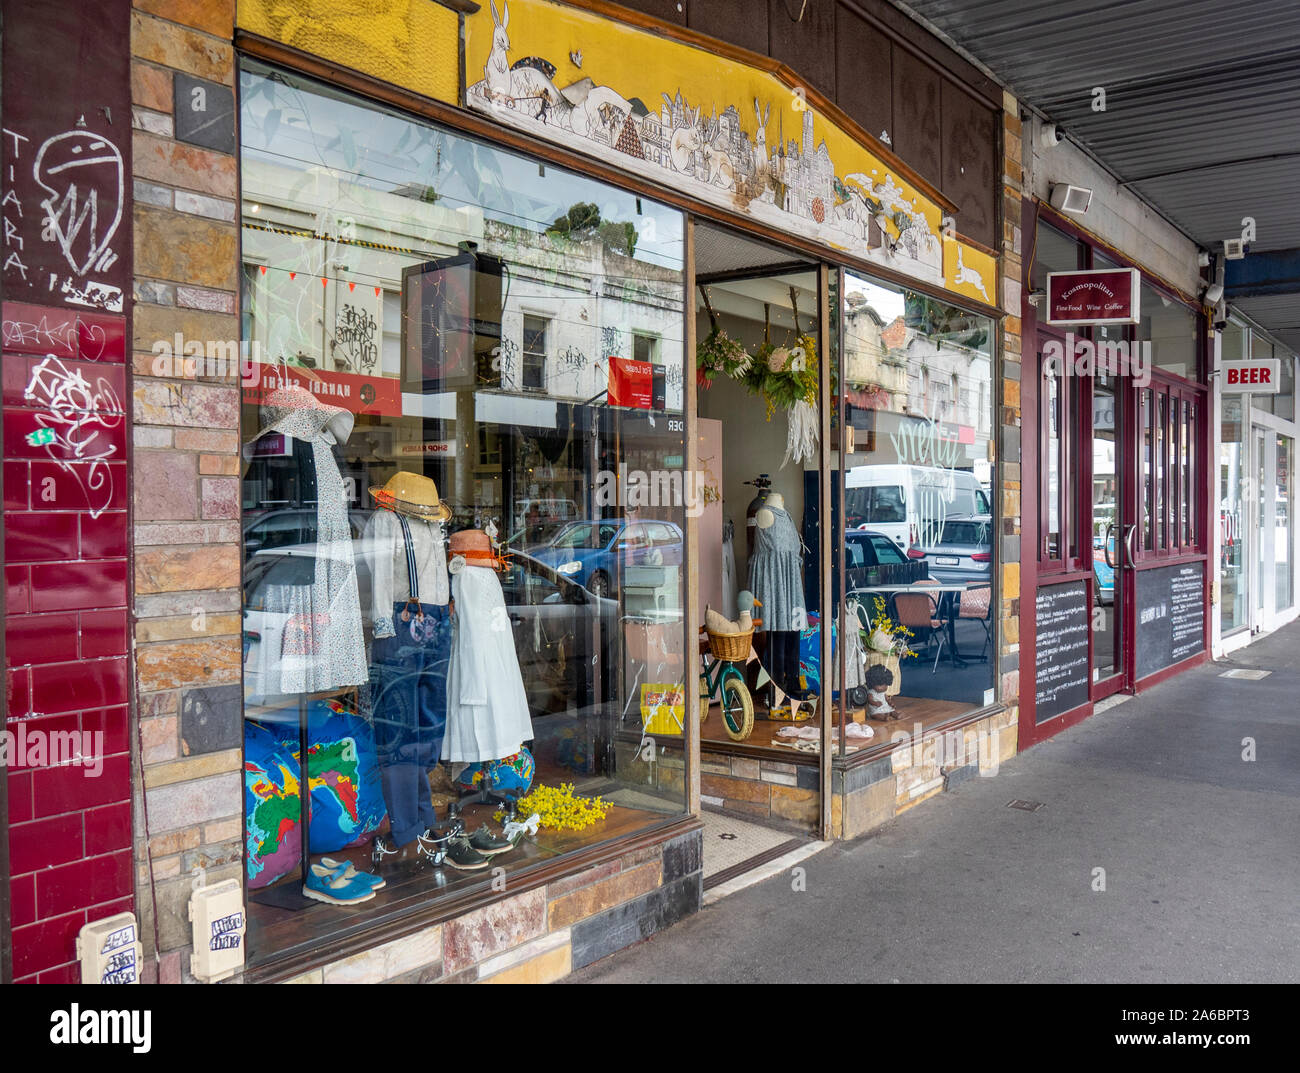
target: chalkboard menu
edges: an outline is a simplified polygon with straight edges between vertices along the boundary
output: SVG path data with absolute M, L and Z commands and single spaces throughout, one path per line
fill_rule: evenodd
M 1136 643 L 1136 677 L 1140 679 L 1183 660 L 1204 650 L 1204 565 L 1199 563 L 1138 571 L 1135 580 L 1137 608 Z
M 1036 596 L 1036 723 L 1040 724 L 1088 701 L 1089 697 L 1089 633 L 1087 594 L 1084 582 L 1078 581 L 1039 589 Z

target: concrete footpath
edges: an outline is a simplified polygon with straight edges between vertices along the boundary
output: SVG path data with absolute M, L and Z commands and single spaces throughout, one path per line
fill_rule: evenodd
M 900 817 L 866 840 L 835 845 L 802 862 L 804 891 L 796 874 L 782 874 L 728 897 L 662 934 L 575 973 L 569 982 L 1255 982 L 1300 980 L 1300 622 L 1232 654 L 1105 710 L 1004 764 L 996 776 L 971 780 Z M 1270 670 L 1258 681 L 1220 677 L 1234 667 Z M 1034 813 L 1006 807 L 1013 798 L 1044 803 Z M 1247 737 L 1254 740 L 1255 760 L 1243 760 Z

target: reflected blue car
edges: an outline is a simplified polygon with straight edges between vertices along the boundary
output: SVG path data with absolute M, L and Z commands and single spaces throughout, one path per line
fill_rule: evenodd
M 1103 605 L 1112 604 L 1114 600 L 1114 568 L 1107 563 L 1106 549 L 1099 538 L 1094 538 L 1093 565 L 1096 598 L 1098 603 Z M 1109 558 L 1114 561 L 1116 548 L 1114 536 L 1108 540 Z
M 614 590 L 621 571 L 634 566 L 678 566 L 682 563 L 683 537 L 681 530 L 674 524 L 656 520 L 629 522 L 619 519 L 576 520 L 565 524 L 546 545 L 531 550 L 530 554 L 537 560 L 598 596 L 609 596 Z

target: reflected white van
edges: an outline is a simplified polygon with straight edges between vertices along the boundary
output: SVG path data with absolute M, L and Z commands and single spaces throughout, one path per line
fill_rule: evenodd
M 922 557 L 921 548 L 939 543 L 945 522 L 950 519 L 992 514 L 990 500 L 972 471 L 894 464 L 853 466 L 846 473 L 845 512 L 846 529 L 869 529 L 886 534 L 899 548 L 916 558 Z

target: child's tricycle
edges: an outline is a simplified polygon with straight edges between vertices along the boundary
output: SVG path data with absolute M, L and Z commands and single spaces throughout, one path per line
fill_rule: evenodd
M 742 668 L 751 650 L 753 629 L 742 634 L 722 634 L 702 629 L 699 642 L 701 660 L 700 689 L 702 719 L 707 717 L 711 700 L 720 697 L 724 728 L 731 740 L 742 741 L 748 738 L 755 724 L 752 698 L 744 679 Z M 754 620 L 754 626 L 761 625 L 761 620 Z

